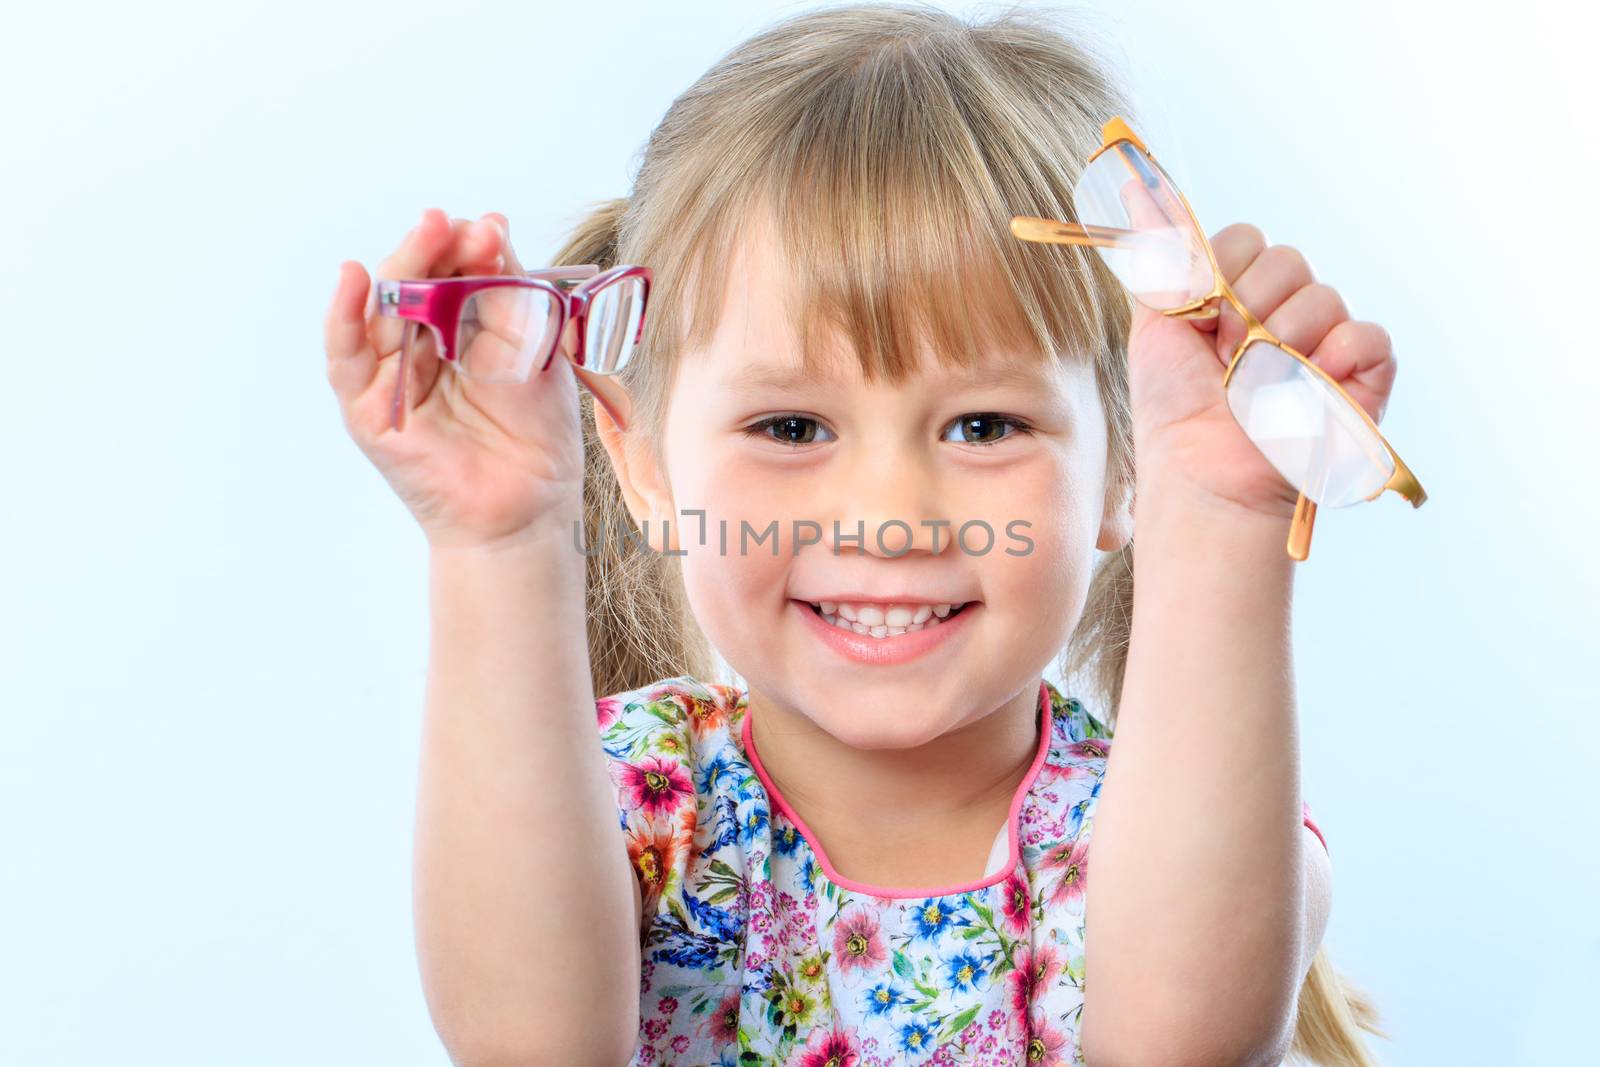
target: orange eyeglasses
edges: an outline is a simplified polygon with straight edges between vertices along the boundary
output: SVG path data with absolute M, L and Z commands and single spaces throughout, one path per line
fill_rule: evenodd
M 1219 268 L 1216 255 L 1187 200 L 1120 115 L 1104 123 L 1101 146 L 1088 160 L 1072 194 L 1077 223 L 1020 215 L 1011 219 L 1011 233 L 1026 241 L 1091 246 L 1137 301 L 1167 316 L 1188 319 L 1216 318 L 1225 298 L 1248 327 L 1221 378 L 1229 408 L 1248 438 L 1300 493 L 1287 541 L 1287 553 L 1298 562 L 1307 558 L 1317 506 L 1340 507 L 1371 500 L 1390 488 L 1419 508 L 1428 496 L 1359 402 L 1305 356 L 1269 332 L 1232 291 Z

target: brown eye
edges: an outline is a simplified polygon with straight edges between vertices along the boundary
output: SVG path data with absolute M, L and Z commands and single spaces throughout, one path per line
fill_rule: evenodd
M 951 428 L 961 435 L 955 443 L 982 445 L 992 445 L 1013 435 L 1017 432 L 1027 432 L 1026 428 L 1019 420 L 994 413 L 970 413 L 951 423 Z
M 790 414 L 764 418 L 746 429 L 745 433 L 751 436 L 765 436 L 782 444 L 796 446 L 815 443 L 820 426 L 817 420 L 808 417 Z

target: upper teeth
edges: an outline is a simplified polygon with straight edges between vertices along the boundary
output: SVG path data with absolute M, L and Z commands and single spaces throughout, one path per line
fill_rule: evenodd
M 892 636 L 936 625 L 961 604 L 942 603 L 937 605 L 823 601 L 816 604 L 825 619 L 842 628 L 878 637 Z

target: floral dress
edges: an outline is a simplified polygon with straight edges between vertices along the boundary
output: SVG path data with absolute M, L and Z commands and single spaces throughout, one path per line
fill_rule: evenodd
M 769 778 L 751 741 L 746 692 L 681 675 L 597 701 L 598 725 L 618 803 L 619 820 L 643 895 L 647 927 L 642 940 L 641 1025 L 632 1065 L 787 1065 L 791 1067 L 875 1067 L 892 1064 L 966 1065 L 1083 1064 L 1078 1039 L 1084 996 L 1084 901 L 1088 843 L 1111 739 L 1080 702 L 1040 680 L 1040 747 L 1013 800 L 989 874 L 965 885 L 905 889 L 871 886 L 840 876 Z M 1306 806 L 1303 821 L 1321 838 Z

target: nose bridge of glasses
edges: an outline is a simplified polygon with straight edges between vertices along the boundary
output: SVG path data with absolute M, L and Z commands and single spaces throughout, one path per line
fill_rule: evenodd
M 1220 316 L 1221 295 L 1217 292 L 1208 296 L 1173 309 L 1163 311 L 1162 315 L 1189 320 L 1208 320 Z
M 562 331 L 561 340 L 561 346 L 566 358 L 575 360 L 577 355 L 578 333 L 578 325 L 576 316 L 569 317 Z

